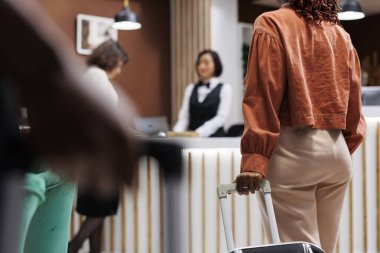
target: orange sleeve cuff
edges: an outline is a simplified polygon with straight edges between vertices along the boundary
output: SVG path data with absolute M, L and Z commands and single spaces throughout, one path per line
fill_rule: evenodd
M 256 172 L 261 174 L 265 177 L 267 172 L 269 160 L 264 156 L 257 154 L 245 154 L 242 156 L 241 165 L 241 173 L 244 172 Z

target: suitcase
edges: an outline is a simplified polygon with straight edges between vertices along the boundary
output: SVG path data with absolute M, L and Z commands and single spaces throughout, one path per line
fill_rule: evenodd
M 226 240 L 227 244 L 227 248 L 229 253 L 326 253 L 317 246 L 310 243 L 305 242 L 301 242 L 281 243 L 280 240 L 272 201 L 270 184 L 268 180 L 263 180 L 261 183 L 261 189 L 264 194 L 264 198 L 268 216 L 269 218 L 269 222 L 272 244 L 268 245 L 253 247 L 235 248 L 231 225 L 230 223 L 227 205 L 227 196 L 235 192 L 236 188 L 236 184 L 229 184 L 219 185 L 217 189 L 220 205 Z

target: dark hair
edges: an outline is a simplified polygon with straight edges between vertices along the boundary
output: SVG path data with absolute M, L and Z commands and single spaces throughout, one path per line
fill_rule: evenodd
M 324 21 L 335 24 L 340 24 L 338 17 L 338 13 L 340 10 L 338 0 L 287 0 L 292 8 L 295 9 L 296 13 L 300 16 L 304 17 L 308 21 L 313 21 L 319 24 Z
M 223 66 L 219 56 L 218 53 L 212 50 L 207 49 L 199 53 L 199 54 L 196 61 L 196 70 L 198 75 L 199 75 L 197 66 L 198 67 L 200 63 L 200 60 L 203 55 L 210 54 L 213 60 L 215 66 L 214 77 L 218 77 L 222 74 L 223 70 Z
M 111 39 L 110 39 L 97 46 L 93 51 L 91 55 L 88 59 L 87 62 L 89 66 L 94 65 L 106 71 L 111 70 L 116 67 L 119 61 L 122 61 L 125 65 L 128 61 L 128 55 L 123 49 L 121 45 L 117 42 Z

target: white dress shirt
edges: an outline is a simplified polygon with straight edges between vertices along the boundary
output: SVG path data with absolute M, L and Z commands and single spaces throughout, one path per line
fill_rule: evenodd
M 91 89 L 99 95 L 99 97 L 103 98 L 107 100 L 107 102 L 112 103 L 112 105 L 116 106 L 118 102 L 118 96 L 111 82 L 108 77 L 107 72 L 102 69 L 98 67 L 94 66 L 92 66 L 88 68 L 88 69 L 84 74 L 84 78 L 89 85 L 91 85 Z
M 198 133 L 200 137 L 208 137 L 216 132 L 219 128 L 224 126 L 230 110 L 232 90 L 231 85 L 224 83 L 221 89 L 220 96 L 220 102 L 216 116 L 211 119 L 195 130 Z M 179 110 L 178 120 L 173 129 L 174 131 L 178 132 L 187 131 L 188 129 L 190 117 L 190 98 L 193 91 L 195 84 L 191 84 L 186 87 L 184 97 L 180 111 Z M 208 94 L 221 83 L 220 78 L 213 78 L 208 81 L 203 83 L 210 83 L 210 87 L 202 86 L 198 88 L 198 100 L 201 104 L 205 100 Z

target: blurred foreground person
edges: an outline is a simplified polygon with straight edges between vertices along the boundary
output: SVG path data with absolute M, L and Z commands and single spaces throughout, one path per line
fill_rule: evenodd
M 89 89 L 81 78 L 82 68 L 66 47 L 65 40 L 53 23 L 33 1 L 11 0 L 13 1 L 1 0 L 0 5 L 0 26 L 4 35 L 0 41 L 0 79 L 2 87 L 16 88 L 14 99 L 8 95 L 9 101 L 18 100 L 28 108 L 33 148 L 61 175 L 74 178 L 77 174 L 87 179 L 87 183 L 97 194 L 112 196 L 115 184 L 121 183 L 132 184 L 134 166 L 137 160 L 137 147 L 128 130 L 133 112 L 124 97 L 120 96 L 119 104 L 116 108 L 112 105 L 96 91 Z M 0 127 L 0 158 L 1 202 L 3 207 L 0 211 L 0 252 L 17 253 L 18 223 L 20 211 L 22 177 L 14 176 L 19 166 L 7 161 L 12 158 L 6 154 L 15 142 L 6 130 L 13 129 L 17 122 L 12 123 L 7 119 L 10 109 L 2 103 L 0 107 L 1 116 Z
M 302 241 L 318 244 L 328 253 L 335 253 L 344 198 L 352 175 L 352 165 L 351 156 L 361 143 L 366 131 L 366 124 L 361 111 L 361 71 L 359 59 L 348 33 L 340 26 L 337 14 L 339 10 L 338 0 L 290 0 L 277 11 L 265 13 L 256 19 L 248 61 L 248 71 L 245 80 L 246 89 L 243 101 L 243 110 L 245 121 L 245 128 L 241 143 L 241 173 L 236 179 L 238 191 L 242 194 L 254 193 L 259 187 L 260 182 L 264 176 L 271 182 L 273 200 L 281 242 Z M 258 195 L 264 219 L 265 214 L 262 194 Z
M 106 216 L 115 215 L 117 212 L 119 200 L 119 185 L 115 184 L 114 195 L 105 197 L 99 196 L 94 196 L 89 189 L 82 190 L 81 181 L 79 178 L 79 188 L 77 206 L 77 212 L 87 217 L 76 236 L 72 240 L 69 244 L 68 253 L 76 253 L 80 249 L 87 238 L 90 238 L 90 253 L 100 253 L 101 247 L 101 236 L 104 220 Z M 111 80 L 121 73 L 122 68 L 128 61 L 128 56 L 119 43 L 112 40 L 108 40 L 98 46 L 93 52 L 88 61 L 89 67 L 84 76 L 87 83 L 91 89 L 97 89 L 107 100 L 111 104 L 116 107 L 118 102 L 118 96 L 111 82 Z

